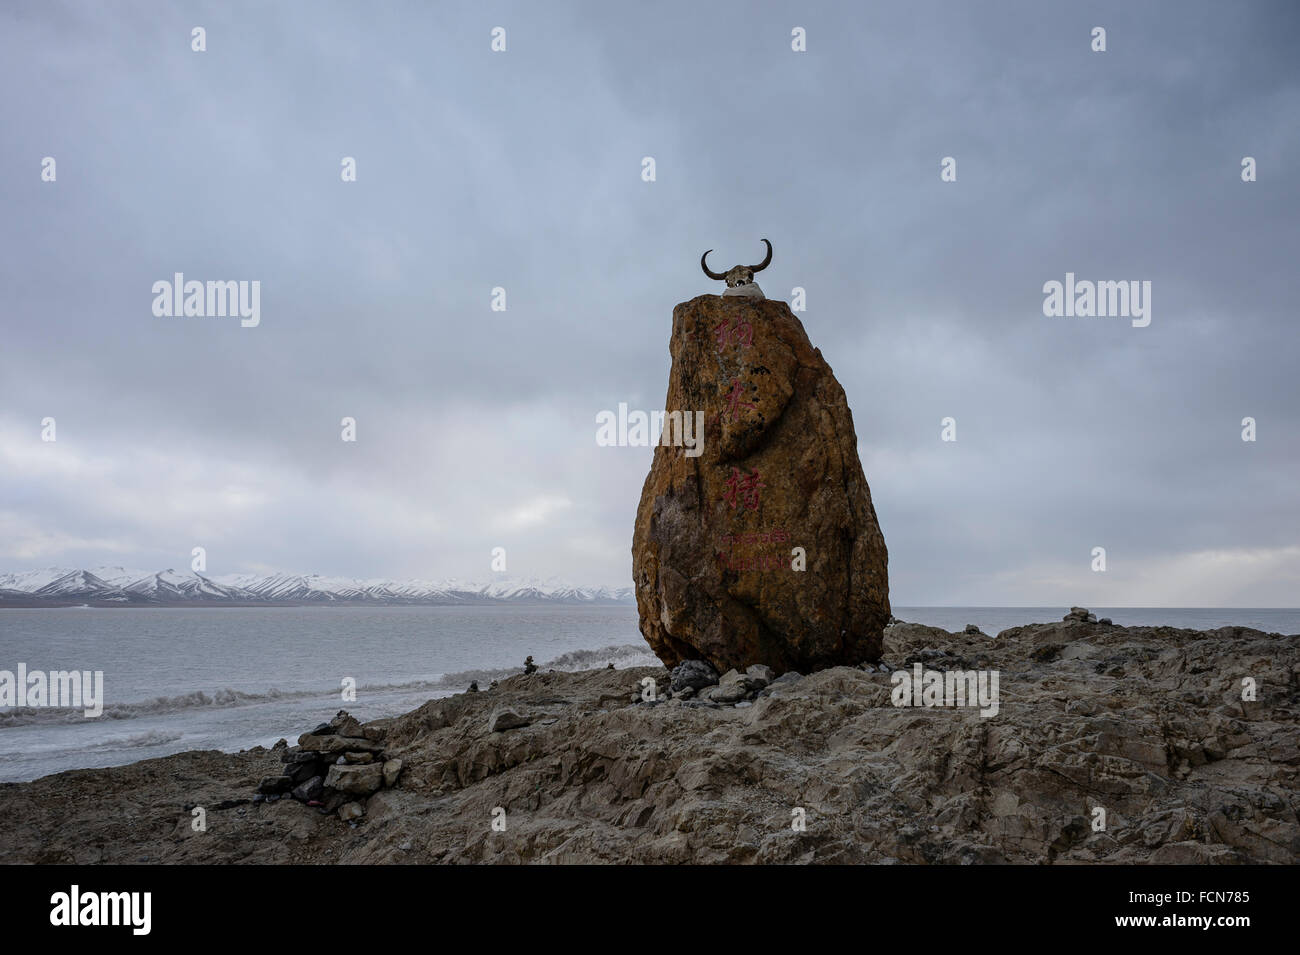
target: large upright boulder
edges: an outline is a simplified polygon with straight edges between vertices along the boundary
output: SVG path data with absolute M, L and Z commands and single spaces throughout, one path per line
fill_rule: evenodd
M 639 505 L 633 541 L 633 568 L 641 631 L 658 657 L 670 667 L 688 659 L 706 660 L 720 672 L 762 663 L 779 673 L 879 659 L 883 629 L 890 619 L 886 549 L 857 452 L 857 439 L 844 391 L 786 302 L 704 294 L 674 308 L 670 351 L 673 358 L 665 411 L 704 412 L 703 451 L 691 457 L 688 447 L 668 446 L 672 432 L 657 446 Z

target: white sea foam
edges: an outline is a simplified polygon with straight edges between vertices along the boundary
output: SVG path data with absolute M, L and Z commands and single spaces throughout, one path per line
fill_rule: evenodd
M 331 686 L 312 690 L 249 692 L 228 688 L 205 691 L 199 690 L 175 696 L 163 696 L 141 701 L 105 704 L 100 720 L 125 720 L 198 709 L 225 709 L 275 702 L 337 697 L 337 690 Z M 523 667 L 468 670 L 438 675 L 435 679 L 390 683 L 363 683 L 357 686 L 358 694 L 414 693 L 425 690 L 432 694 L 461 691 L 474 681 L 484 684 L 519 674 Z M 657 665 L 657 661 L 647 648 L 624 644 L 593 650 L 570 651 L 538 666 L 541 670 L 573 671 L 605 667 L 612 662 L 616 668 Z M 0 729 L 37 724 L 64 724 L 88 722 L 81 709 L 57 707 L 29 708 L 0 708 Z

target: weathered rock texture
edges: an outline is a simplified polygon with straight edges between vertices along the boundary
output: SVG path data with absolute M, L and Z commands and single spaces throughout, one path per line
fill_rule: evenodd
M 403 762 L 402 776 L 368 797 L 355 830 L 337 816 L 290 799 L 250 804 L 251 787 L 281 764 L 277 751 L 192 752 L 115 768 L 67 772 L 28 783 L 0 785 L 0 863 L 515 863 L 519 862 L 702 863 L 1300 863 L 1300 639 L 1233 627 L 1211 631 L 1112 627 L 1078 621 L 1010 629 L 993 639 L 905 623 L 887 628 L 884 659 L 892 667 L 999 669 L 1001 705 L 996 717 L 982 718 L 974 708 L 895 707 L 889 669 L 835 667 L 805 677 L 781 676 L 743 707 L 663 699 L 669 675 L 659 668 L 535 674 L 502 680 L 496 689 L 436 700 L 387 723 L 386 747 Z M 494 732 L 487 719 L 502 706 L 529 718 L 528 726 Z M 631 704 L 630 695 L 647 675 L 658 680 L 661 702 Z M 208 832 L 192 831 L 190 805 L 207 807 Z M 490 829 L 496 806 L 508 812 L 505 832 Z M 1242 679 L 1255 680 L 1256 700 L 1242 701 Z M 795 808 L 807 815 L 804 832 L 791 827 Z M 1105 809 L 1106 829 L 1093 830 L 1096 809 Z
M 673 360 L 665 409 L 706 413 L 703 452 L 691 458 L 684 447 L 657 446 L 638 509 L 633 542 L 633 568 L 642 632 L 657 656 L 669 667 L 685 660 L 705 659 L 721 672 L 764 663 L 779 673 L 792 669 L 807 672 L 839 664 L 854 664 L 879 657 L 882 630 L 889 620 L 886 549 L 857 452 L 857 439 L 844 391 L 786 303 L 778 301 L 703 295 L 674 308 L 670 350 Z M 791 569 L 796 546 L 806 552 L 806 570 Z

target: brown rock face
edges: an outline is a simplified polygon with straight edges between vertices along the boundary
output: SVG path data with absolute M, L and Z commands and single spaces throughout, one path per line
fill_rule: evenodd
M 669 667 L 688 659 L 705 659 L 721 672 L 754 664 L 804 672 L 879 658 L 883 629 L 889 620 L 887 553 L 857 452 L 857 439 L 843 389 L 787 304 L 778 301 L 703 295 L 675 307 L 670 349 L 673 360 L 665 409 L 695 420 L 694 412 L 704 412 L 702 452 L 689 457 L 690 446 L 670 446 L 677 435 L 669 419 L 641 495 L 633 541 L 633 568 L 642 633 L 658 657 Z

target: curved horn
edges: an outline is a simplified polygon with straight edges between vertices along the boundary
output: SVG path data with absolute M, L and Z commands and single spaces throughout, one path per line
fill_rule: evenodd
M 706 275 L 713 280 L 726 280 L 726 275 L 724 274 L 716 273 L 710 270 L 706 263 L 707 256 L 712 250 L 708 250 L 701 256 L 701 266 Z
M 767 245 L 767 253 L 765 258 L 761 264 L 750 266 L 751 272 L 757 272 L 763 270 L 769 265 L 772 259 L 772 248 L 771 244 L 766 238 L 762 240 Z

